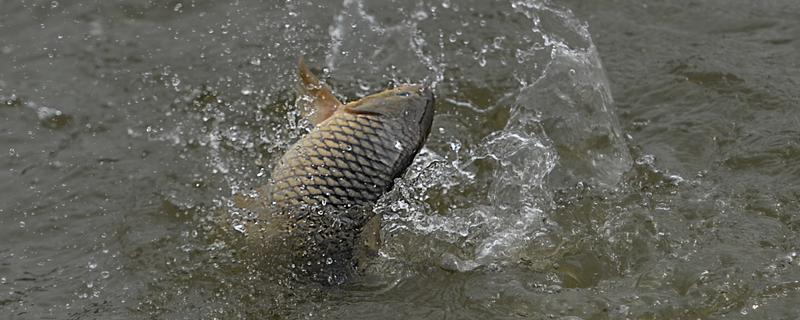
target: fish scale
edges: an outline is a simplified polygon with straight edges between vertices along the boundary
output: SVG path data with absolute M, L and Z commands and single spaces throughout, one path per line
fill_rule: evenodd
M 259 189 L 258 223 L 247 230 L 248 237 L 258 245 L 257 255 L 262 256 L 322 282 L 341 282 L 370 252 L 374 253 L 379 243 L 380 217 L 374 213 L 369 205 L 373 203 L 392 187 L 394 180 L 402 175 L 424 143 L 430 131 L 434 108 L 434 96 L 428 88 L 418 85 L 405 85 L 368 96 L 347 104 L 341 103 L 323 83 L 319 82 L 301 61 L 300 72 L 303 94 L 298 100 L 298 107 L 316 127 L 291 146 L 275 165 L 270 183 Z M 316 113 L 307 113 L 302 103 L 311 101 Z
M 399 173 L 391 164 L 399 159 L 402 164 L 410 161 L 401 158 L 413 156 L 408 149 L 396 149 L 394 143 L 409 145 L 415 144 L 402 129 L 372 118 L 373 116 L 342 113 L 321 124 L 319 128 L 308 135 L 286 154 L 274 170 L 273 184 L 272 199 L 277 207 L 293 206 L 298 204 L 317 205 L 324 201 L 337 206 L 356 205 L 374 201 L 391 186 L 393 180 Z M 343 192 L 316 192 L 322 188 L 337 188 Z M 298 180 L 301 184 L 293 182 Z

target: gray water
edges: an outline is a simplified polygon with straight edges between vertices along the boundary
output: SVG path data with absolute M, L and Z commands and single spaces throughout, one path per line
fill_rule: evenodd
M 481 1 L 274 1 L 126 1 L 2 1 L 0 12 L 0 319 L 617 319 L 800 319 L 800 111 L 800 2 L 793 0 L 757 1 Z M 405 176 L 373 209 L 383 215 L 383 248 L 364 273 L 342 286 L 324 286 L 295 279 L 247 258 L 238 230 L 245 219 L 234 202 L 268 180 L 273 162 L 308 129 L 295 110 L 295 62 L 302 55 L 345 100 L 353 100 L 396 83 L 425 81 L 435 85 L 438 107 L 429 141 Z

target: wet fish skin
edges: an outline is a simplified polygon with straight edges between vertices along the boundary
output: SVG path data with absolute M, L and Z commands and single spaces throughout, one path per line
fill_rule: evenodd
M 289 265 L 321 282 L 341 283 L 355 268 L 359 256 L 364 256 L 363 248 L 379 242 L 379 219 L 368 206 L 391 188 L 395 179 L 403 174 L 424 144 L 429 134 L 433 118 L 435 99 L 431 89 L 421 85 L 402 85 L 344 105 L 337 101 L 328 88 L 316 80 L 301 61 L 300 71 L 302 80 L 319 112 L 312 120 L 317 126 L 291 146 L 274 167 L 270 183 L 264 189 L 265 197 L 258 227 L 253 232 L 258 241 L 283 246 L 282 250 L 270 250 L 269 256 L 280 251 L 289 252 Z
M 273 171 L 271 196 L 274 206 L 281 208 L 299 208 L 305 206 L 330 206 L 337 207 L 357 205 L 374 202 L 392 186 L 393 181 L 403 173 L 423 145 L 430 130 L 434 99 L 430 90 L 420 86 L 403 86 L 368 97 L 346 106 L 347 111 L 338 112 L 318 125 L 315 129 L 293 145 L 281 159 Z

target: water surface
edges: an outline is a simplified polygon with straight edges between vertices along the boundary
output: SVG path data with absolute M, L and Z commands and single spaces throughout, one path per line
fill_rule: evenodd
M 800 317 L 800 238 L 800 129 L 800 4 L 792 0 L 752 1 L 453 1 L 235 1 L 198 1 L 0 2 L 0 319 L 233 319 L 237 318 L 336 319 L 794 319 Z M 344 286 L 331 287 L 299 281 L 246 258 L 237 227 L 247 219 L 233 202 L 268 180 L 275 159 L 308 128 L 295 109 L 295 63 L 302 54 L 344 100 L 353 100 L 396 83 L 424 81 L 435 85 L 439 105 L 429 141 L 405 176 L 373 209 L 383 215 L 383 248 L 364 273 Z

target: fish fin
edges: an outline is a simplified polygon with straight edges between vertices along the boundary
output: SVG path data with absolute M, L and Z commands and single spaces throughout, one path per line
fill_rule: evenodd
M 356 115 L 378 116 L 383 116 L 383 114 L 376 112 L 368 111 L 364 110 L 360 110 L 353 108 L 346 108 L 342 109 L 344 112 Z
M 379 253 L 382 243 L 380 235 L 381 225 L 381 214 L 376 214 L 365 223 L 359 236 L 360 238 L 360 246 L 357 250 L 356 258 L 357 268 L 363 272 L 368 265 L 369 259 L 377 257 Z
M 379 112 L 374 111 L 374 105 L 367 104 L 365 99 L 359 99 L 361 100 L 353 101 L 345 105 L 341 109 L 342 111 L 350 114 L 359 115 L 378 116 L 382 116 L 383 114 Z
M 343 105 L 334 95 L 329 87 L 325 84 L 319 81 L 309 69 L 301 56 L 298 63 L 298 70 L 300 78 L 300 96 L 298 97 L 297 104 L 300 108 L 303 115 L 316 125 L 330 117 L 333 113 Z

